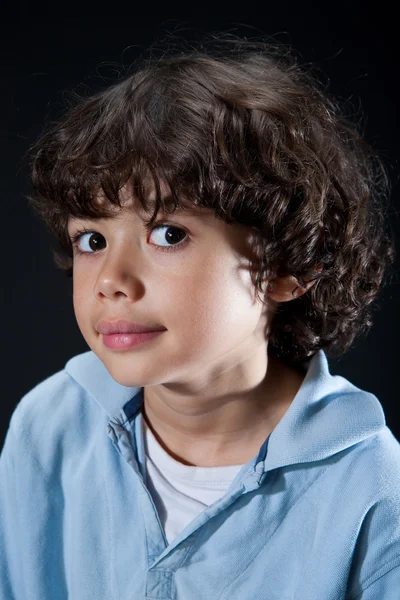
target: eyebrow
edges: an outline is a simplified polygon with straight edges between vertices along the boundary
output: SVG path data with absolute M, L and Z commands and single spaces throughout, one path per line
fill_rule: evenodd
M 212 209 L 208 209 L 205 207 L 200 207 L 190 203 L 183 203 L 183 205 L 181 208 L 177 208 L 174 212 L 179 213 L 188 213 L 197 214 L 204 213 Z M 166 194 L 161 199 L 164 204 L 165 202 L 167 209 L 170 203 L 171 205 L 172 195 L 170 194 Z M 155 199 L 151 196 L 148 200 L 148 206 L 149 210 L 153 211 L 155 207 L 156 203 Z
M 197 215 L 200 214 L 207 214 L 205 213 L 209 211 L 206 208 L 202 207 L 189 206 L 185 206 L 181 208 L 177 208 L 174 212 L 178 213 L 193 214 Z
M 174 212 L 170 213 L 172 215 L 177 214 L 197 216 L 204 217 L 208 216 L 213 212 L 211 208 L 201 207 L 196 206 L 192 205 L 185 205 L 181 208 L 177 208 Z M 115 216 L 103 217 L 99 218 L 81 217 L 76 217 L 70 214 L 69 222 L 73 223 L 77 221 L 82 221 L 97 222 L 108 221 L 112 220 Z M 153 212 L 155 205 L 155 201 L 150 200 L 148 206 L 150 210 L 144 214 L 150 214 Z M 163 214 L 167 216 L 169 213 L 165 213 L 161 207 L 159 213 Z M 133 214 L 138 214 L 140 218 L 140 210 Z

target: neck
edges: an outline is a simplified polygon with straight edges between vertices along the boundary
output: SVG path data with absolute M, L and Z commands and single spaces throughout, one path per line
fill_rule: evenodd
M 262 444 L 286 412 L 298 391 L 305 374 L 273 358 L 269 358 L 267 370 L 263 378 L 256 387 L 249 389 L 240 389 L 240 385 L 234 387 L 235 393 L 228 395 L 197 394 L 195 398 L 179 397 L 166 393 L 163 386 L 145 388 L 144 394 L 143 417 L 159 443 L 175 460 L 191 466 L 225 466 L 245 463 L 255 455 Z

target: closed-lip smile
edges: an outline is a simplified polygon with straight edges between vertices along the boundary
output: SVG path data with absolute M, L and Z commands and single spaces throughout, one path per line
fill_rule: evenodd
M 166 329 L 159 325 L 149 326 L 136 323 L 124 320 L 109 321 L 105 320 L 100 320 L 95 329 L 100 333 L 106 335 L 121 333 L 141 333 L 159 331 L 163 331 Z

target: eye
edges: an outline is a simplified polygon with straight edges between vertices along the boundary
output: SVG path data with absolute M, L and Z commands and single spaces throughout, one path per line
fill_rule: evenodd
M 92 254 L 91 250 L 93 250 L 93 236 L 98 239 L 98 236 L 104 240 L 103 236 L 94 231 L 84 228 L 79 230 L 74 234 L 70 237 L 73 248 L 75 253 L 79 255 L 84 254 Z M 82 250 L 80 247 L 80 245 L 85 238 L 89 238 L 85 240 L 89 245 L 89 251 L 87 247 Z M 99 249 L 97 244 L 95 241 L 94 245 L 94 249 Z
M 150 233 L 156 232 L 158 230 L 165 230 L 158 236 L 158 240 L 156 234 L 155 238 L 157 243 L 155 244 L 157 248 L 156 249 L 160 251 L 174 251 L 179 249 L 188 242 L 188 237 L 186 233 L 183 229 L 176 226 L 166 224 L 162 224 L 154 227 L 150 229 Z M 171 246 L 162 246 L 161 243 L 166 241 L 169 244 L 174 244 Z M 147 226 L 146 228 L 148 231 L 149 229 Z
M 148 232 L 152 233 L 158 230 L 166 230 L 155 238 L 158 243 L 154 244 L 157 251 L 169 252 L 176 251 L 189 242 L 189 239 L 185 230 L 179 227 L 164 223 L 150 228 L 147 224 L 145 227 Z M 84 228 L 79 230 L 70 237 L 74 252 L 79 255 L 87 255 L 96 253 L 96 250 L 101 250 L 105 240 L 104 236 L 95 231 Z M 161 245 L 163 242 L 168 245 Z M 101 241 L 99 242 L 99 237 Z

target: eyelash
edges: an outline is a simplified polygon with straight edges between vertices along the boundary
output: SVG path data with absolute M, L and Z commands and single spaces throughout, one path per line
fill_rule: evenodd
M 70 238 L 74 251 L 78 255 L 93 255 L 99 252 L 93 252 L 81 251 L 78 247 L 78 243 L 81 238 L 84 234 L 95 234 L 99 232 L 85 228 L 83 228 L 76 231 Z M 155 245 L 156 251 L 165 252 L 173 252 L 179 250 L 189 242 L 189 237 L 187 236 L 186 238 L 174 246 L 170 247 L 164 247 Z M 156 229 L 162 227 L 168 227 L 176 229 L 180 231 L 186 232 L 183 228 L 167 223 L 163 222 L 152 226 L 146 223 L 145 226 L 147 233 L 151 233 Z

